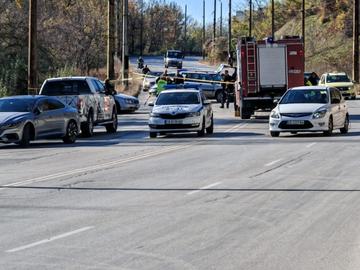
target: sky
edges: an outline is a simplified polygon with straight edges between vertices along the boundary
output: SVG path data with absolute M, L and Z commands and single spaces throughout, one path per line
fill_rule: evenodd
M 179 5 L 183 7 L 185 11 L 185 5 L 187 5 L 188 15 L 189 15 L 200 23 L 202 23 L 203 13 L 203 0 L 166 0 L 166 2 L 175 2 Z M 214 0 L 205 0 L 205 18 L 206 24 L 213 22 L 213 20 Z M 229 17 L 228 16 L 228 0 L 222 0 L 223 6 L 223 18 L 224 20 Z M 216 0 L 217 2 L 217 18 L 220 18 L 220 0 Z M 233 5 L 232 11 L 234 11 L 234 7 Z M 235 2 L 237 1 L 232 1 Z

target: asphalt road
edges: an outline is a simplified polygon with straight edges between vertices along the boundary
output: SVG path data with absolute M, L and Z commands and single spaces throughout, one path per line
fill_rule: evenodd
M 10 145 L 0 145 L 0 269 L 141 269 L 205 269 L 264 269 L 268 270 L 339 269 L 360 269 L 360 195 L 359 141 L 360 137 L 360 100 L 349 101 L 351 117 L 351 132 L 344 136 L 337 132 L 331 137 L 324 137 L 320 134 L 283 135 L 279 138 L 270 138 L 266 120 L 242 120 L 234 118 L 231 110 L 221 109 L 215 103 L 215 135 L 199 138 L 194 134 L 176 134 L 149 140 L 147 126 L 148 108 L 144 107 L 137 113 L 120 116 L 118 134 L 107 135 L 103 128 L 97 128 L 95 137 L 88 139 L 80 138 L 74 146 L 66 146 L 58 141 L 35 141 L 29 149 L 23 149 Z

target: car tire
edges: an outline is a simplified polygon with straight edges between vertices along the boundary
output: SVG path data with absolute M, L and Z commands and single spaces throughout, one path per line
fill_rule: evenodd
M 328 130 L 323 132 L 325 136 L 331 136 L 333 132 L 333 118 L 331 117 L 330 116 L 328 126 Z
M 150 132 L 149 134 L 150 138 L 156 138 L 157 136 L 157 132 Z
M 105 125 L 107 133 L 116 133 L 118 125 L 118 123 L 117 112 L 115 108 L 113 108 L 112 117 L 112 123 L 108 124 Z
M 216 101 L 219 103 L 221 103 L 222 99 L 222 97 L 223 93 L 219 90 L 217 92 L 216 90 L 215 97 Z
M 31 135 L 31 128 L 30 124 L 26 124 L 23 129 L 23 133 L 21 139 L 18 143 L 21 147 L 28 147 L 30 145 Z
M 203 119 L 202 123 L 202 127 L 200 131 L 197 132 L 197 133 L 199 137 L 203 137 L 205 134 L 205 119 Z
M 206 133 L 209 134 L 213 134 L 214 130 L 214 124 L 213 115 L 211 118 L 211 125 L 207 128 L 206 129 Z
M 94 120 L 93 113 L 90 111 L 87 118 L 87 122 L 82 124 L 81 129 L 82 135 L 85 137 L 91 137 L 93 136 L 94 124 Z
M 280 136 L 280 132 L 272 131 L 270 131 L 271 138 L 272 137 L 279 137 Z
M 341 134 L 347 134 L 349 130 L 349 116 L 347 115 L 344 123 L 344 127 L 340 129 Z
M 68 124 L 66 130 L 66 134 L 63 138 L 63 142 L 67 144 L 71 144 L 75 143 L 77 138 L 78 132 L 78 127 L 75 121 L 71 120 Z

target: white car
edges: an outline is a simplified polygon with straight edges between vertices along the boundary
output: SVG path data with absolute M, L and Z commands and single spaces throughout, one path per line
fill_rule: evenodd
M 177 90 L 166 90 L 160 93 L 155 102 L 156 103 L 149 103 L 153 108 L 150 114 L 149 125 L 151 138 L 156 138 L 157 134 L 159 133 L 163 135 L 167 133 L 182 132 L 197 132 L 199 136 L 204 136 L 205 132 L 212 135 L 214 126 L 213 113 L 210 102 L 206 98 L 202 92 L 198 90 L 179 89 Z
M 290 89 L 283 95 L 275 109 L 271 112 L 270 116 L 269 125 L 270 133 L 272 137 L 278 137 L 281 132 L 290 132 L 294 134 L 298 132 L 316 132 L 321 131 L 326 135 L 331 135 L 334 129 L 340 129 L 341 133 L 347 133 L 349 128 L 349 118 L 348 107 L 339 90 L 335 88 L 320 86 L 310 86 L 308 87 L 299 87 Z

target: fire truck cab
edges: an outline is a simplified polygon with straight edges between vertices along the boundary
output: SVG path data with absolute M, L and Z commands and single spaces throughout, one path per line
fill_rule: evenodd
M 270 38 L 264 40 L 258 41 L 251 37 L 243 37 L 238 40 L 237 49 L 237 71 L 238 73 L 236 87 L 236 115 L 240 116 L 244 119 L 249 119 L 256 109 L 271 109 L 275 106 L 274 100 L 278 99 L 290 88 L 304 85 L 304 49 L 302 37 L 294 36 L 285 36 L 280 39 L 275 41 Z

